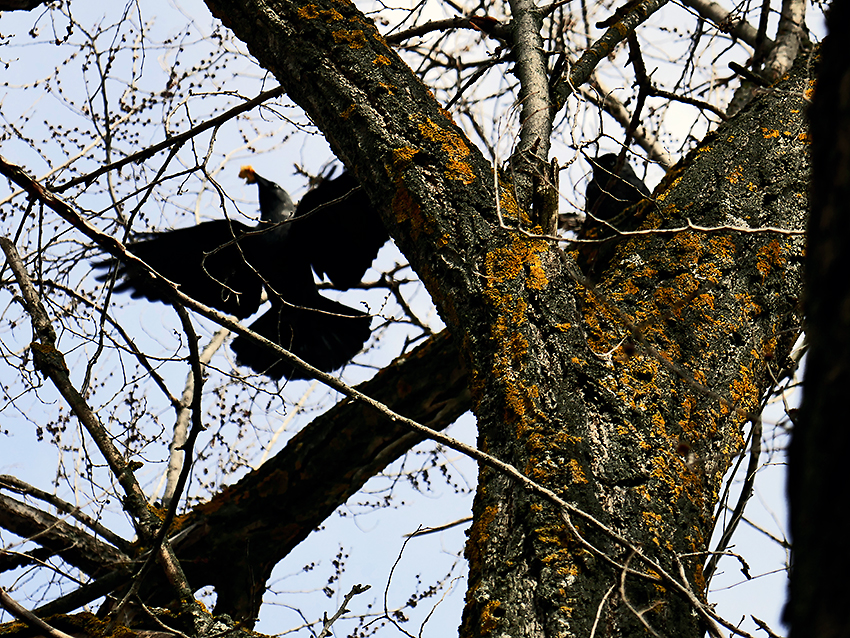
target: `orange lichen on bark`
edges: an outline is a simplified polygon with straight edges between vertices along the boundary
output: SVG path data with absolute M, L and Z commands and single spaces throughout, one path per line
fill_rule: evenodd
M 571 475 L 571 480 L 573 484 L 586 484 L 589 482 L 582 467 L 576 459 L 571 459 L 568 461 L 568 465 Z
M 450 129 L 439 126 L 428 117 L 425 122 L 419 124 L 420 132 L 426 139 L 440 143 L 443 151 L 448 157 L 445 176 L 449 179 L 461 181 L 465 184 L 471 184 L 475 179 L 475 175 L 467 159 L 470 155 L 469 149 L 462 137 L 456 132 Z
M 737 166 L 728 174 L 727 174 L 726 178 L 730 183 L 735 184 L 743 177 L 743 169 L 741 166 Z
M 660 514 L 649 511 L 644 511 L 641 514 L 646 527 L 650 532 L 652 541 L 656 546 L 660 547 L 664 546 L 667 550 L 672 551 L 673 547 L 665 532 L 664 518 Z M 661 537 L 664 535 L 665 539 L 662 543 Z
M 494 632 L 498 626 L 499 621 L 495 616 L 493 612 L 501 606 L 501 602 L 497 600 L 489 600 L 484 606 L 481 612 L 480 621 L 480 629 L 482 633 L 487 634 Z
M 360 49 L 366 47 L 366 37 L 362 30 L 350 30 L 340 29 L 332 32 L 332 36 L 336 44 L 344 44 L 353 49 Z
M 320 18 L 324 18 L 328 21 L 334 21 L 343 20 L 344 18 L 339 12 L 333 9 L 324 9 L 315 4 L 308 4 L 298 9 L 298 16 L 303 19 L 311 20 Z
M 480 573 L 483 559 L 481 549 L 490 543 L 490 527 L 498 515 L 498 506 L 492 505 L 482 508 L 478 515 L 474 517 L 473 522 L 468 532 L 468 541 L 465 548 L 465 556 L 469 564 L 469 573 Z M 470 582 L 467 594 L 468 602 L 478 584 Z
M 757 250 L 756 266 L 762 277 L 762 283 L 774 268 L 781 269 L 785 267 L 786 261 L 784 255 L 786 248 L 779 239 L 775 239 L 764 245 Z
M 511 245 L 496 249 L 487 254 L 485 264 L 485 270 L 488 282 L 488 291 L 498 295 L 496 285 L 515 279 L 527 269 L 524 285 L 527 289 L 541 290 L 549 283 L 542 264 L 541 255 L 549 251 L 547 240 L 530 239 L 516 235 L 511 239 Z
M 401 147 L 393 150 L 393 159 L 392 164 L 387 166 L 387 173 L 393 177 L 395 187 L 391 208 L 398 224 L 410 224 L 412 240 L 417 241 L 423 233 L 429 235 L 434 232 L 434 223 L 424 214 L 420 205 L 411 195 L 403 179 L 402 173 L 407 165 L 419 151 L 411 147 Z

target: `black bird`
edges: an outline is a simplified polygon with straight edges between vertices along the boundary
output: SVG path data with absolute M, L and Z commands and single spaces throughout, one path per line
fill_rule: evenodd
M 239 176 L 258 185 L 261 219 L 255 228 L 230 220 L 209 221 L 190 228 L 141 235 L 128 249 L 180 288 L 182 292 L 198 301 L 243 319 L 257 312 L 265 288 L 272 307 L 252 323 L 251 329 L 279 344 L 321 370 L 329 372 L 342 366 L 361 350 L 370 333 L 370 316 L 320 295 L 312 273 L 327 277 L 336 288 L 346 289 L 358 284 L 388 236 L 378 215 L 353 176 L 346 171 L 334 179 L 325 179 L 295 206 L 284 189 L 257 174 L 251 167 L 243 167 Z M 279 359 L 276 354 L 244 337 L 237 337 L 232 344 L 238 363 L 272 378 L 303 379 L 308 375 Z M 164 301 L 163 291 L 145 271 L 118 263 L 116 292 L 131 291 L 132 297 Z M 98 268 L 112 268 L 117 260 L 107 259 L 95 264 Z
M 650 193 L 644 183 L 639 179 L 630 165 L 626 161 L 620 170 L 619 175 L 615 174 L 617 155 L 610 153 L 591 160 L 593 168 L 593 178 L 587 186 L 586 195 L 586 206 L 587 220 L 610 220 L 627 208 L 642 199 L 650 197 Z

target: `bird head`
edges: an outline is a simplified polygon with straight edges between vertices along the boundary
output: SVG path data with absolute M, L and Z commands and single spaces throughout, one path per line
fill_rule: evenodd
M 295 210 L 295 206 L 289 195 L 285 190 L 275 183 L 258 175 L 251 166 L 244 166 L 240 169 L 239 177 L 245 179 L 248 184 L 256 183 L 258 187 L 261 217 L 263 221 L 274 223 L 285 221 L 291 218 Z
M 609 153 L 590 160 L 593 167 L 594 178 L 601 182 L 607 179 L 613 173 L 617 163 L 617 155 L 613 153 Z M 628 162 L 623 165 L 628 167 Z

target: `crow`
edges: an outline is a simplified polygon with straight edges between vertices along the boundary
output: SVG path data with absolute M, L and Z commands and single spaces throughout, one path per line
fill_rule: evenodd
M 313 273 L 328 279 L 336 288 L 347 289 L 358 284 L 380 249 L 389 238 L 377 212 L 353 176 L 348 171 L 333 179 L 327 178 L 305 195 L 296 208 L 286 190 L 257 174 L 251 167 L 242 167 L 239 176 L 258 186 L 261 220 L 255 228 L 232 220 L 207 221 L 192 227 L 141 235 L 127 248 L 164 277 L 177 284 L 182 292 L 198 301 L 243 319 L 256 313 L 262 304 L 264 289 L 272 306 L 249 327 L 326 373 L 338 369 L 359 352 L 370 335 L 370 316 L 319 294 Z M 240 335 L 231 344 L 237 363 L 274 379 L 301 379 L 310 376 L 280 359 L 275 353 Z M 130 291 L 132 297 L 164 302 L 166 292 L 147 272 L 109 258 L 93 264 L 98 268 L 117 268 L 115 292 Z M 99 275 L 98 280 L 108 280 L 109 275 Z
M 587 186 L 585 211 L 589 220 L 610 220 L 627 208 L 642 199 L 650 197 L 650 193 L 646 186 L 637 176 L 628 162 L 624 163 L 618 176 L 615 172 L 617 161 L 617 154 L 608 153 L 590 161 L 593 167 L 593 178 Z

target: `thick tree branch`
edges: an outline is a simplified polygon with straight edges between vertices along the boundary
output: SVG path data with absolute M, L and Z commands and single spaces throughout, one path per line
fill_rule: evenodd
M 829 34 L 821 46 L 817 83 L 810 115 L 813 165 L 812 212 L 809 224 L 806 270 L 806 329 L 810 347 L 805 367 L 804 392 L 799 417 L 795 419 L 789 458 L 788 493 L 790 504 L 790 528 L 794 552 L 794 565 L 790 577 L 790 602 L 785 611 L 791 638 L 840 638 L 850 633 L 850 611 L 844 594 L 850 565 L 850 553 L 843 550 L 850 524 L 850 510 L 843 505 L 850 488 L 845 452 L 850 444 L 850 429 L 846 424 L 847 395 L 850 384 L 850 264 L 850 70 L 850 52 L 845 37 L 850 19 L 850 1 L 838 0 L 832 3 L 827 19 Z
M 0 605 L 12 615 L 25 623 L 37 632 L 41 632 L 50 638 L 72 638 L 72 636 L 53 627 L 31 612 L 27 610 L 20 605 L 2 588 L 0 588 Z
M 29 539 L 48 550 L 52 554 L 60 556 L 65 562 L 78 568 L 86 574 L 96 575 L 130 562 L 130 558 L 127 554 L 58 518 L 30 505 L 0 493 L 0 527 L 20 536 Z
M 736 18 L 737 12 L 732 12 L 712 0 L 684 0 L 682 4 L 697 11 L 699 15 L 717 25 L 720 30 L 729 33 L 755 49 L 758 39 L 758 30 L 744 20 Z M 773 41 L 766 37 L 763 43 L 765 47 L 769 48 L 773 47 Z
M 771 83 L 776 81 L 789 70 L 796 59 L 804 40 L 805 16 L 806 4 L 805 0 L 783 0 L 775 45 L 771 47 L 767 56 L 763 73 Z
M 74 518 L 90 529 L 97 535 L 101 537 L 126 554 L 131 551 L 131 544 L 86 514 L 80 507 L 76 507 L 52 494 L 46 492 L 28 484 L 15 477 L 6 475 L 0 475 L 0 489 L 6 489 L 23 495 L 30 496 L 49 503 L 60 511 Z
M 50 0 L 2 0 L 0 3 L 0 11 L 14 11 L 19 10 L 28 11 L 48 2 Z
M 374 475 L 423 440 L 422 436 L 359 402 L 344 401 L 313 421 L 262 466 L 193 511 L 185 523 L 196 526 L 176 548 L 193 583 L 215 585 L 217 592 L 217 611 L 238 618 L 253 618 L 264 590 L 264 579 L 275 565 Z M 471 407 L 467 374 L 459 362 L 459 350 L 445 331 L 378 373 L 375 378 L 358 387 L 359 391 L 436 430 L 443 430 Z M 241 561 L 210 561 L 207 557 L 230 555 L 239 551 Z
M 541 14 L 533 0 L 509 0 L 513 17 L 512 48 L 516 62 L 515 73 L 520 82 L 519 101 L 521 107 L 519 139 L 511 162 L 511 166 L 515 196 L 521 207 L 531 211 L 533 201 L 536 210 L 545 206 L 546 197 L 542 194 L 554 188 L 554 180 L 548 165 L 553 112 L 549 94 L 549 85 L 543 40 L 541 36 Z M 535 210 L 536 220 L 542 226 L 548 228 L 548 224 L 539 216 L 546 211 Z

